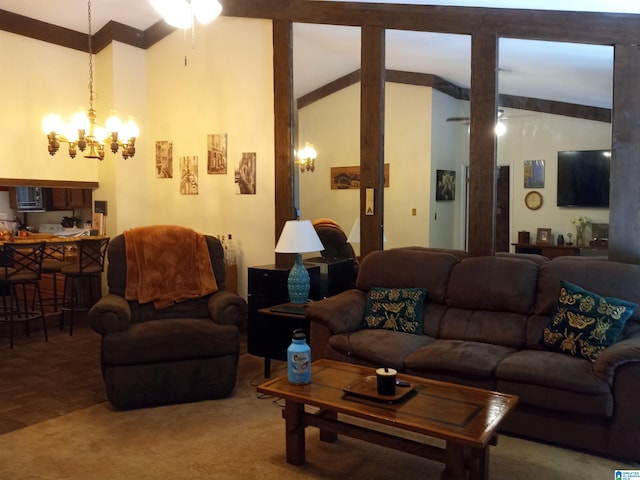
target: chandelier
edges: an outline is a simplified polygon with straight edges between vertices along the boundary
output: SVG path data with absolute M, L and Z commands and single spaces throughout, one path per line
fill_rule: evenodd
M 112 152 L 116 153 L 122 147 L 122 157 L 126 159 L 135 155 L 135 141 L 139 134 L 139 128 L 131 118 L 125 125 L 115 116 L 111 116 L 107 121 L 104 128 L 96 124 L 96 112 L 93 105 L 95 94 L 93 84 L 93 59 L 91 13 L 91 0 L 88 0 L 88 41 L 89 63 L 89 108 L 86 114 L 81 111 L 73 115 L 69 124 L 64 124 L 58 115 L 50 114 L 43 121 L 42 128 L 48 139 L 48 151 L 53 157 L 59 149 L 61 142 L 68 143 L 68 153 L 71 158 L 75 158 L 78 148 L 82 153 L 88 148 L 85 158 L 92 158 L 103 160 L 105 153 L 105 143 L 109 143 Z
M 184 29 L 193 28 L 194 22 L 194 17 L 200 24 L 208 24 L 221 14 L 222 8 L 221 4 L 216 0 L 152 0 L 151 2 L 154 7 L 163 17 L 168 24 L 177 28 Z
M 297 155 L 298 159 L 294 162 L 300 164 L 300 172 L 309 171 L 313 172 L 315 169 L 315 160 L 317 157 L 317 152 L 311 143 L 305 142 L 304 148 L 299 151 Z

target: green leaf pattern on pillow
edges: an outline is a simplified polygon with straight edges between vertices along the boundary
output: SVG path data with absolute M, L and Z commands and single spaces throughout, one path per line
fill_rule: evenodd
M 375 287 L 370 290 L 363 321 L 362 328 L 383 329 L 421 335 L 423 334 L 423 305 L 427 293 L 425 289 L 417 288 L 391 288 L 391 289 Z
M 616 341 L 626 321 L 633 313 L 637 305 L 633 303 L 614 298 L 606 297 L 590 292 L 563 280 L 558 301 L 554 315 L 544 330 L 542 339 L 543 343 L 548 349 L 594 361 L 600 352 Z

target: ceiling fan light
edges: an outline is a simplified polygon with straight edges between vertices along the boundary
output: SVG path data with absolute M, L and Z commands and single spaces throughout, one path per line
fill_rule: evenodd
M 211 22 L 220 15 L 222 8 L 221 4 L 216 0 L 192 0 L 191 4 L 195 18 L 202 24 L 207 24 Z
M 157 12 L 161 14 L 163 17 L 171 11 L 171 4 L 175 2 L 175 0 L 151 0 L 151 5 L 155 8 Z
M 172 1 L 164 0 L 163 5 L 164 13 L 162 13 L 166 22 L 170 25 L 182 29 L 186 29 L 191 27 L 192 16 L 190 4 L 183 0 L 170 0 Z

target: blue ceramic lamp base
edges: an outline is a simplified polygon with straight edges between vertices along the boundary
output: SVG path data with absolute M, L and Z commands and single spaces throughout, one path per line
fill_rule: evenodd
M 306 269 L 303 265 L 301 255 L 297 253 L 295 263 L 290 272 L 288 278 L 288 290 L 290 302 L 294 304 L 305 304 L 308 302 L 308 298 L 310 287 L 310 280 L 309 275 Z

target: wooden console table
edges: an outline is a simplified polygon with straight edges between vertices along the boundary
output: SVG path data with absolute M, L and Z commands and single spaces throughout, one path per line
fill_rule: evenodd
M 541 255 L 551 259 L 561 256 L 575 256 L 580 255 L 581 247 L 573 245 L 570 246 L 564 245 L 528 244 L 518 243 L 514 243 L 515 249 L 515 253 L 524 253 Z

